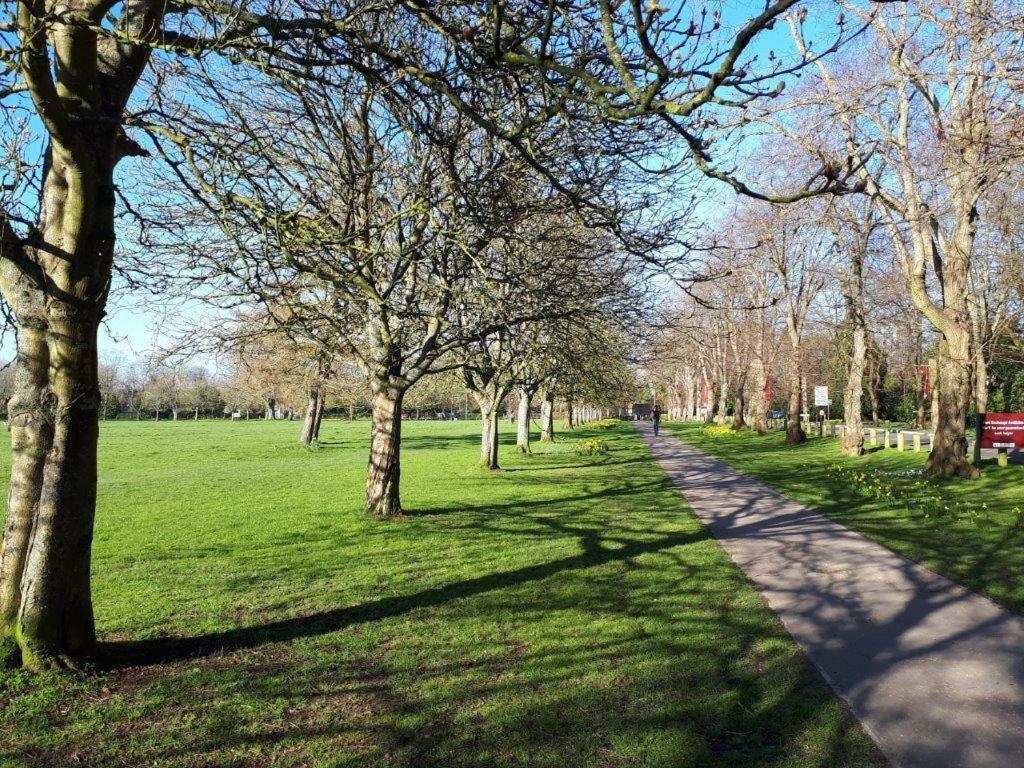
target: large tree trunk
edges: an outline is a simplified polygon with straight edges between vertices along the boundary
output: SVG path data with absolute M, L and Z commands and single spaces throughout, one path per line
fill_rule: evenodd
M 114 169 L 116 125 L 94 119 L 67 128 L 74 136 L 72 149 L 53 141 L 47 150 L 36 246 L 21 246 L 20 258 L 4 264 L 0 285 L 19 323 L 16 389 L 11 408 L 12 468 L 0 579 L 0 640 L 8 660 L 34 668 L 75 664 L 94 652 L 95 634 L 90 585 L 90 558 L 95 512 L 99 393 L 96 339 L 112 268 L 114 241 Z M 4 256 L 11 256 L 9 230 L 5 221 Z M 18 600 L 17 617 L 11 620 Z
M 522 453 L 530 453 L 531 449 L 530 442 L 530 416 L 532 408 L 532 399 L 533 391 L 526 387 L 520 388 L 517 418 L 517 441 L 516 450 Z
M 51 298 L 48 308 L 50 374 L 49 379 L 50 396 L 55 404 L 53 438 L 45 463 L 38 510 L 29 545 L 28 556 L 23 573 L 18 635 L 22 647 L 23 663 L 32 668 L 69 663 L 91 655 L 96 641 L 90 585 L 91 547 L 95 514 L 99 393 L 96 348 L 97 317 L 92 316 L 91 308 L 72 307 Z
M 319 390 L 315 388 L 309 390 L 307 401 L 307 407 L 302 428 L 299 439 L 300 444 L 308 446 L 312 444 L 316 436 L 316 422 L 318 413 L 319 395 Z
M 366 511 L 373 515 L 384 518 L 401 515 L 400 490 L 400 454 L 402 405 L 404 390 L 390 382 L 375 382 L 373 386 L 371 433 L 371 445 L 366 488 Z
M 554 439 L 554 405 L 555 399 L 554 392 L 549 390 L 545 392 L 541 408 L 541 421 L 540 442 L 552 442 Z
M 12 301 L 19 320 L 13 395 L 8 403 L 8 422 L 11 435 L 12 463 L 2 550 L 0 554 L 0 664 L 17 665 L 21 660 L 21 650 L 16 639 L 22 596 L 22 577 L 28 555 L 30 537 L 41 493 L 44 465 L 53 440 L 53 423 L 48 402 L 48 353 L 42 297 L 24 276 L 16 276 L 4 292 Z
M 866 329 L 863 323 L 863 317 L 859 311 L 854 311 L 852 316 L 853 328 L 852 354 L 848 369 L 848 373 L 844 396 L 844 430 L 842 446 L 843 453 L 848 456 L 861 456 L 864 452 L 863 446 L 864 440 L 862 414 L 862 404 L 863 382 L 866 357 Z
M 863 251 L 856 247 L 851 256 L 849 273 L 844 281 L 843 290 L 846 307 L 847 319 L 852 329 L 852 347 L 844 395 L 844 428 L 842 444 L 843 453 L 848 456 L 861 456 L 864 452 L 863 445 L 864 441 L 862 415 L 862 399 L 867 351 L 867 330 L 864 312 L 863 293 Z M 865 252 L 868 245 L 867 236 L 863 242 Z
M 940 358 L 939 371 L 938 421 L 933 444 L 926 466 L 926 471 L 946 477 L 974 478 L 979 472 L 969 464 L 967 457 L 967 443 L 965 429 L 967 406 L 971 399 L 970 356 L 970 330 L 965 324 L 960 327 L 948 327 L 944 334 L 943 353 Z

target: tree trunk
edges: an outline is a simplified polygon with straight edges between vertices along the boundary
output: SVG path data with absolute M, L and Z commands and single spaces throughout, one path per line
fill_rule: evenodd
M 374 383 L 373 391 L 371 433 L 371 446 L 366 489 L 366 510 L 372 515 L 383 518 L 399 516 L 402 511 L 400 500 L 400 453 L 402 401 L 405 393 L 402 389 L 389 383 Z
M 311 445 L 315 439 L 317 411 L 319 399 L 319 392 L 315 387 L 308 391 L 307 407 L 299 440 L 300 444 L 307 446 Z
M 767 376 L 765 363 L 759 356 L 753 360 L 754 386 L 751 403 L 751 414 L 755 429 L 760 435 L 768 432 L 768 415 L 769 405 L 766 400 Z
M 21 650 L 17 640 L 18 616 L 22 600 L 22 576 L 28 555 L 30 537 L 42 488 L 44 466 L 53 438 L 53 423 L 48 391 L 48 351 L 41 295 L 23 278 L 16 278 L 9 291 L 5 283 L 5 296 L 14 296 L 16 291 L 20 298 L 12 302 L 18 314 L 17 354 L 13 394 L 8 404 L 8 422 L 11 435 L 12 464 L 2 551 L 0 551 L 0 665 L 13 666 L 21 662 Z
M 965 428 L 967 406 L 971 399 L 970 358 L 970 335 L 968 327 L 947 327 L 944 336 L 943 353 L 940 358 L 939 379 L 941 383 L 938 401 L 938 423 L 932 448 L 926 466 L 928 472 L 946 477 L 957 477 L 972 478 L 978 476 L 978 471 L 967 461 L 967 444 Z
M 23 575 L 18 635 L 22 647 L 23 663 L 30 668 L 69 664 L 91 655 L 96 641 L 90 585 L 91 548 L 96 496 L 99 391 L 96 346 L 97 321 L 89 313 L 51 300 L 48 309 L 49 327 L 50 391 L 56 406 L 52 443 L 46 459 L 38 509 Z
M 522 387 L 519 394 L 519 398 L 517 418 L 517 443 L 516 447 L 517 451 L 527 454 L 531 452 L 530 439 L 530 416 L 532 408 L 532 397 L 533 393 L 528 387 Z
M 317 395 L 316 407 L 313 428 L 313 439 L 318 441 L 323 417 L 325 398 L 323 392 L 318 390 Z
M 39 220 L 34 236 L 40 246 L 21 246 L 23 259 L 5 260 L 0 285 L 19 323 L 16 389 L 11 408 L 12 462 L 3 555 L 0 559 L 0 640 L 8 660 L 34 669 L 75 664 L 91 655 L 96 644 L 90 584 L 90 564 L 96 493 L 96 463 L 100 398 L 96 341 L 112 267 L 114 243 L 114 169 L 115 121 L 80 120 L 68 129 L 74 136 L 71 149 L 54 141 L 47 147 Z M 17 617 L 11 627 L 14 601 L 19 600 Z M 5 234 L 4 255 L 11 256 Z
M 747 425 L 745 419 L 746 397 L 745 392 L 747 372 L 744 368 L 736 382 L 734 402 L 732 428 L 735 430 L 745 429 Z
M 541 421 L 540 442 L 552 442 L 554 438 L 554 401 L 555 399 L 553 391 L 546 391 L 542 402 L 541 411 Z
M 861 456 L 864 452 L 863 444 L 864 440 L 862 414 L 863 381 L 866 357 L 866 329 L 863 323 L 863 317 L 859 311 L 855 310 L 851 319 L 854 325 L 852 350 L 844 396 L 844 430 L 842 448 L 844 454 L 848 456 Z
M 481 443 L 480 466 L 490 470 L 499 470 L 498 455 L 499 425 L 499 415 L 500 397 L 490 397 L 485 395 L 478 396 L 481 412 Z
M 273 420 L 276 415 L 276 406 L 277 404 L 275 399 L 271 398 L 267 400 L 266 406 L 265 415 L 266 420 Z
M 799 348 L 795 348 L 792 355 L 789 402 L 788 407 L 788 418 L 785 442 L 792 445 L 804 443 L 807 438 L 800 421 L 802 400 L 801 396 L 803 379 Z
M 563 422 L 563 430 L 572 430 L 575 426 L 573 418 L 574 410 L 574 403 L 571 398 L 567 398 L 566 403 L 566 407 L 565 418 Z
M 978 413 L 986 413 L 989 396 L 987 362 L 983 350 L 979 349 L 975 357 L 974 380 L 975 378 L 975 399 Z
M 934 433 L 938 430 L 939 420 L 939 408 L 941 384 L 940 377 L 940 369 L 939 360 L 932 357 L 929 361 L 929 375 L 931 383 L 931 392 L 930 415 L 931 428 Z M 943 353 L 944 342 L 940 341 L 939 348 L 939 359 Z

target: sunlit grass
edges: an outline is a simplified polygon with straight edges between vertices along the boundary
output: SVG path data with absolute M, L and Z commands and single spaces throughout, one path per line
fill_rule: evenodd
M 104 655 L 118 664 L 89 676 L 7 674 L 0 685 L 0 760 L 3 765 L 180 766 L 647 766 L 828 768 L 884 765 L 872 745 L 802 657 L 751 587 L 701 528 L 629 426 L 577 434 L 608 441 L 608 454 L 581 457 L 568 439 L 519 457 L 506 445 L 501 473 L 476 469 L 476 424 L 406 423 L 403 476 L 406 519 L 387 523 L 369 519 L 361 512 L 368 424 L 326 422 L 319 451 L 296 445 L 298 423 L 104 423 L 101 438 L 101 482 L 94 565 L 95 602 Z

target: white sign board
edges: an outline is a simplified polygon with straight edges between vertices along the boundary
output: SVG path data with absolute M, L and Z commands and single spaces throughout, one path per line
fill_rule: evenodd
M 814 389 L 814 406 L 826 406 L 830 405 L 828 386 L 816 386 Z

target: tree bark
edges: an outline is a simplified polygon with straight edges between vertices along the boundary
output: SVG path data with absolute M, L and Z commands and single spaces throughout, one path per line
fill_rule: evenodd
M 554 405 L 555 397 L 553 391 L 546 391 L 542 402 L 541 411 L 541 421 L 540 442 L 552 442 L 554 439 Z
M 316 423 L 319 399 L 319 392 L 317 388 L 313 388 L 308 391 L 307 405 L 302 428 L 299 439 L 300 444 L 308 446 L 312 444 L 316 436 Z
M 517 451 L 527 454 L 531 452 L 530 439 L 530 416 L 532 408 L 532 400 L 533 392 L 527 387 L 520 388 L 517 418 L 517 443 L 516 447 Z
M 861 456 L 864 452 L 863 420 L 861 415 L 864 371 L 866 358 L 866 330 L 861 312 L 854 312 L 851 318 L 853 325 L 852 355 L 849 365 L 846 385 L 844 393 L 844 430 L 842 448 L 844 454 L 848 456 Z
M 100 119 L 83 103 L 89 118 L 60 125 L 63 138 L 52 137 L 47 150 L 35 244 L 18 246 L 17 258 L 5 260 L 0 286 L 18 321 L 18 390 L 10 419 L 12 438 L 12 469 L 0 588 L 0 640 L 10 660 L 34 669 L 55 666 L 72 666 L 91 655 L 96 643 L 90 585 L 90 560 L 96 496 L 96 462 L 100 397 L 96 348 L 98 324 L 106 301 L 114 250 L 114 196 L 113 170 L 117 160 L 117 119 Z M 10 256 L 10 227 L 3 221 L 5 256 Z M 14 599 L 21 599 L 13 629 L 11 619 Z M 61 60 L 57 69 L 66 76 L 69 62 Z M 112 107 L 121 115 L 114 97 Z
M 806 441 L 807 437 L 800 422 L 801 408 L 801 378 L 799 358 L 797 356 L 792 365 L 793 370 L 791 374 L 789 403 L 788 410 L 788 418 L 785 442 L 789 444 L 800 444 Z
M 318 389 L 317 396 L 316 407 L 313 428 L 313 439 L 318 441 L 323 417 L 325 398 L 323 392 Z
M 965 430 L 967 406 L 971 399 L 970 356 L 970 334 L 967 327 L 948 327 L 944 333 L 943 353 L 939 362 L 939 379 L 941 383 L 938 399 L 938 418 L 932 449 L 925 467 L 928 472 L 946 477 L 974 478 L 978 476 L 978 470 L 970 465 L 967 458 L 967 442 Z
M 22 600 L 22 578 L 28 554 L 30 537 L 42 489 L 43 471 L 53 438 L 52 402 L 48 392 L 48 353 L 45 315 L 42 296 L 25 276 L 16 276 L 4 292 L 12 301 L 19 320 L 13 396 L 8 403 L 8 422 L 11 435 L 12 464 L 2 551 L 0 551 L 0 663 L 12 666 L 21 662 L 21 649 L 17 639 L 18 617 Z
M 746 398 L 745 390 L 748 373 L 747 369 L 737 353 L 737 361 L 742 367 L 735 385 L 735 392 L 733 412 L 732 428 L 735 430 L 745 429 L 747 425 L 745 420 Z
M 758 355 L 752 363 L 754 375 L 754 389 L 751 402 L 751 414 L 755 430 L 760 434 L 768 433 L 768 415 L 769 405 L 766 400 L 767 374 L 765 363 Z
M 404 390 L 392 383 L 374 382 L 373 389 L 371 432 L 371 445 L 366 488 L 366 512 L 378 517 L 385 518 L 399 516 L 402 511 L 400 499 L 400 463 L 401 417 Z
M 46 459 L 38 509 L 23 574 L 18 633 L 24 664 L 31 668 L 72 664 L 91 655 L 95 646 L 95 633 L 90 583 L 91 548 L 96 496 L 99 392 L 96 341 L 98 321 L 87 308 L 84 312 L 51 299 L 48 309 L 50 370 L 49 387 L 56 405 L 52 443 Z
M 485 395 L 479 398 L 481 410 L 481 443 L 480 466 L 490 470 L 496 470 L 500 468 L 498 460 L 499 416 L 500 397 L 489 397 Z
M 862 399 L 867 349 L 867 329 L 864 311 L 863 256 L 868 246 L 868 235 L 864 236 L 862 251 L 859 242 L 850 254 L 850 266 L 842 286 L 845 300 L 847 320 L 852 330 L 852 342 L 851 357 L 847 372 L 847 380 L 844 392 L 844 426 L 842 448 L 844 455 L 854 457 L 864 454 L 863 442 Z

